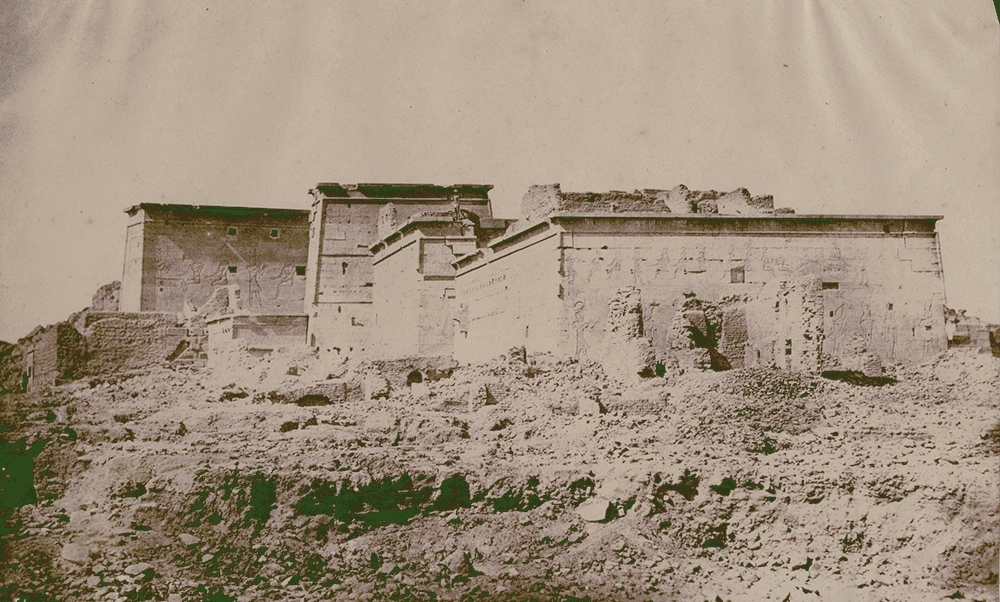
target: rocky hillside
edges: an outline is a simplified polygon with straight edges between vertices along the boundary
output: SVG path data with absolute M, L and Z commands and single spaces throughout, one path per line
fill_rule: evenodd
M 529 356 L 413 377 L 409 386 L 391 386 L 383 377 L 301 353 L 272 356 L 241 370 L 170 370 L 62 385 L 46 396 L 1 395 L 4 461 L 2 562 L 0 566 L 0 599 L 23 600 L 526 600 L 997 600 L 1000 425 L 1000 359 L 955 348 L 936 361 L 875 379 L 842 373 L 837 380 L 755 371 L 697 372 L 621 385 L 594 366 Z M 366 394 L 331 402 L 330 387 L 348 388 L 367 380 Z

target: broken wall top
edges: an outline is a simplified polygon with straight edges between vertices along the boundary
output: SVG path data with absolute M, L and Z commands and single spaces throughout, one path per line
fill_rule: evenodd
M 352 199 L 367 200 L 375 202 L 392 201 L 398 202 L 415 201 L 453 201 L 456 195 L 462 200 L 470 200 L 489 201 L 489 192 L 494 186 L 483 184 L 457 184 L 450 186 L 442 186 L 431 184 L 393 183 L 364 183 L 354 184 L 320 183 L 308 192 L 318 199 Z
M 632 192 L 614 191 L 599 193 L 589 192 L 579 193 L 562 191 L 559 184 L 532 185 L 522 200 L 521 217 L 523 226 L 556 213 L 668 213 L 675 214 L 758 215 L 789 214 L 794 213 L 791 209 L 774 209 L 773 197 L 769 195 L 751 196 L 747 189 L 741 188 L 726 193 L 715 191 L 694 191 L 681 184 L 669 190 L 655 189 L 643 189 Z

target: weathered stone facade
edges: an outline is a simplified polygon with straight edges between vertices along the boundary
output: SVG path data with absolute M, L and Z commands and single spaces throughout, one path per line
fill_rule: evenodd
M 934 217 L 797 215 L 754 206 L 753 197 L 739 192 L 743 205 L 755 208 L 757 215 L 725 215 L 717 213 L 720 199 L 735 195 L 718 195 L 712 212 L 675 213 L 662 206 L 658 212 L 589 212 L 578 202 L 574 212 L 556 212 L 490 243 L 487 248 L 457 260 L 456 293 L 464 336 L 455 340 L 455 357 L 460 362 L 483 361 L 521 344 L 531 351 L 599 361 L 609 353 L 611 301 L 624 290 L 633 288 L 642 299 L 642 328 L 660 364 L 676 363 L 678 331 L 692 346 L 705 349 L 704 363 L 729 367 L 764 366 L 811 372 L 850 363 L 857 354 L 874 354 L 884 362 L 917 361 L 944 350 L 944 289 Z M 573 197 L 551 187 L 530 193 L 526 208 L 557 205 Z M 712 317 L 687 301 L 695 296 L 711 309 Z M 595 208 L 607 209 L 606 198 L 596 195 Z M 646 202 L 638 192 L 634 202 Z
M 309 344 L 324 350 L 353 354 L 361 352 L 368 346 L 372 331 L 374 315 L 372 310 L 374 281 L 373 257 L 370 247 L 381 239 L 379 232 L 393 232 L 413 215 L 421 212 L 461 209 L 482 218 L 492 218 L 492 210 L 488 193 L 492 185 L 456 185 L 448 187 L 425 184 L 367 184 L 345 185 L 334 183 L 320 183 L 309 192 L 314 196 L 310 223 L 305 311 L 309 316 Z M 391 204 L 391 209 L 379 218 L 383 208 Z
M 124 312 L 157 311 L 199 313 L 221 292 L 229 293 L 230 309 L 255 314 L 301 314 L 305 290 L 309 212 L 303 210 L 271 209 L 185 205 L 166 205 L 145 203 L 128 208 L 129 221 L 119 308 Z
M 404 225 L 370 248 L 374 254 L 373 321 L 372 335 L 369 353 L 373 357 L 388 359 L 419 357 L 451 356 L 454 344 L 455 330 L 455 268 L 453 263 L 457 258 L 472 253 L 491 236 L 501 235 L 509 222 L 478 217 L 475 213 L 461 211 L 457 212 L 426 212 L 413 215 Z

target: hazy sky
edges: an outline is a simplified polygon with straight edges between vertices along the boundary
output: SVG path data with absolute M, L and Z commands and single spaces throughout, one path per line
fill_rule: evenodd
M 748 189 L 804 213 L 944 214 L 940 227 L 949 305 L 1000 322 L 1000 28 L 991 2 L 889 2 L 701 2 L 653 0 L 648 2 L 190 2 L 177 0 L 134 3 L 73 0 L 6 4 L 0 10 L 0 340 L 15 340 L 40 323 L 53 323 L 88 305 L 97 286 L 121 278 L 127 205 L 143 202 L 309 207 L 308 189 L 319 181 L 364 182 L 493 183 L 496 213 L 512 217 L 528 184 L 560 182 L 567 191 L 650 188 Z

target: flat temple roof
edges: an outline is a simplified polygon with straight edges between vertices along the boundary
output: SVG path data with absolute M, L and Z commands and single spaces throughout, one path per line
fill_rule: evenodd
M 494 186 L 486 184 L 455 184 L 451 186 L 441 186 L 432 184 L 416 183 L 365 183 L 351 184 L 329 183 L 320 183 L 314 188 L 328 198 L 410 199 L 421 199 L 450 200 L 456 192 L 461 198 L 468 199 L 472 198 L 484 200 L 489 200 L 488 193 Z
M 139 210 L 149 210 L 169 212 L 190 215 L 207 215 L 237 218 L 266 217 L 308 217 L 311 211 L 303 209 L 245 207 L 225 206 L 176 204 L 142 203 L 124 209 L 129 216 L 135 215 Z

